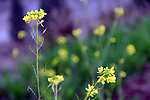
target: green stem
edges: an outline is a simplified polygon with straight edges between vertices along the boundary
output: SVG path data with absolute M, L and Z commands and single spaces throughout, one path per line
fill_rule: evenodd
M 55 96 L 55 100 L 57 100 L 57 86 L 56 84 Z
M 39 44 L 38 37 L 39 39 L 38 34 L 38 22 L 36 20 L 36 29 L 37 35 L 36 48 L 36 60 L 37 74 L 37 79 L 38 93 L 38 100 L 40 100 L 40 92 L 39 79 L 39 74 L 38 70 L 39 60 L 39 52 L 38 48 L 39 50 L 38 46 Z

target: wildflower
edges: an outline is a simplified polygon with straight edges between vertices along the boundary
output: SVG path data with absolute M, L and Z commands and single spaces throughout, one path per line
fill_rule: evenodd
M 17 48 L 13 48 L 12 53 L 12 57 L 15 58 L 17 57 L 19 53 L 19 49 Z
M 40 75 L 47 76 L 54 76 L 56 74 L 55 70 L 52 69 L 48 70 L 42 69 L 39 71 Z
M 114 73 L 115 73 L 114 68 L 113 66 L 110 70 L 107 66 L 106 68 L 104 68 L 103 74 L 110 76 L 115 76 Z
M 75 55 L 71 55 L 71 59 L 74 63 L 78 63 L 80 61 L 79 57 Z
M 23 19 L 25 22 L 30 23 L 31 20 L 35 20 L 36 21 L 38 20 L 40 22 L 39 24 L 41 24 L 42 22 L 45 22 L 41 20 L 43 17 L 45 17 L 45 15 L 47 15 L 47 13 L 45 13 L 43 9 L 40 9 L 40 11 L 39 12 L 36 10 L 34 11 L 33 10 L 31 12 L 27 12 L 27 15 L 26 16 L 25 15 Z M 40 21 L 41 20 L 41 21 Z
M 107 77 L 106 79 L 108 84 L 110 82 L 111 83 L 115 83 L 116 81 L 116 77 L 112 76 L 111 77 Z
M 79 37 L 82 32 L 83 31 L 79 28 L 72 31 L 73 36 L 78 37 Z
M 51 66 L 53 66 L 53 67 L 57 65 L 59 61 L 60 60 L 56 57 L 57 58 L 52 59 Z
M 59 49 L 58 51 L 58 55 L 59 55 L 61 59 L 66 60 L 68 56 L 68 51 L 67 50 L 62 48 L 63 49 Z
M 123 64 L 124 63 L 124 59 L 122 58 L 120 58 L 119 61 L 120 64 Z
M 116 38 L 112 37 L 109 39 L 110 43 L 115 43 L 116 42 Z
M 88 49 L 87 45 L 83 45 L 82 48 L 83 53 L 84 52 Z
M 94 52 L 94 56 L 97 57 L 101 54 L 100 53 L 98 50 Z
M 101 73 L 103 71 L 103 67 L 102 66 L 98 68 L 98 72 L 96 73 Z
M 56 40 L 57 44 L 65 44 L 67 42 L 67 38 L 63 36 L 59 36 Z
M 64 79 L 62 75 L 56 75 L 50 78 L 48 78 L 48 81 L 53 84 L 55 85 L 59 85 L 59 82 L 60 84 L 63 80 L 64 82 Z
M 130 56 L 134 54 L 136 51 L 135 46 L 131 44 L 128 44 L 126 48 L 128 55 L 130 55 Z
M 120 77 L 125 78 L 127 74 L 126 73 L 125 71 L 120 71 L 119 74 Z
M 100 25 L 99 27 L 94 30 L 94 34 L 96 35 L 103 36 L 105 32 L 106 29 L 104 25 Z
M 100 82 L 104 85 L 106 80 L 107 79 L 103 76 L 98 76 L 99 78 L 97 82 L 99 83 Z
M 114 11 L 117 16 L 123 16 L 124 14 L 124 9 L 122 8 L 115 8 Z
M 19 31 L 17 37 L 19 38 L 17 39 L 22 39 L 26 37 L 26 32 L 24 31 Z
M 86 88 L 87 94 L 89 94 L 92 98 L 93 96 L 94 95 L 98 93 L 98 90 L 93 88 L 95 87 L 92 85 L 90 87 L 90 84 L 88 84 L 88 88 Z

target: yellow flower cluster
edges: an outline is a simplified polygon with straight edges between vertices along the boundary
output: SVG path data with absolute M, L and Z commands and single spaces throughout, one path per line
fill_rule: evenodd
M 116 38 L 114 37 L 110 37 L 109 41 L 111 42 L 109 43 L 115 43 L 116 42 Z
M 57 44 L 62 45 L 60 44 L 65 44 L 67 42 L 67 38 L 63 36 L 59 36 L 56 40 Z
M 13 48 L 12 53 L 12 57 L 15 58 L 19 55 L 19 49 L 17 48 Z
M 45 21 L 41 20 L 43 18 L 44 17 L 46 17 L 44 16 L 48 14 L 46 13 L 45 13 L 43 9 L 40 9 L 39 13 L 38 10 L 33 11 L 33 9 L 31 12 L 27 12 L 27 14 L 28 15 L 24 16 L 23 20 L 28 23 L 32 22 L 30 21 L 32 20 L 36 20 L 34 21 L 40 20 L 42 21 L 39 22 L 40 24 Z
M 115 8 L 114 11 L 117 16 L 123 16 L 124 14 L 124 9 L 122 8 Z
M 57 58 L 52 59 L 51 66 L 55 67 L 59 62 L 59 58 L 55 57 Z
M 82 32 L 83 31 L 79 28 L 72 31 L 73 36 L 78 37 L 79 37 Z
M 122 58 L 120 58 L 119 61 L 120 64 L 123 64 L 124 63 L 124 59 Z
M 59 82 L 60 84 L 63 80 L 64 81 L 63 75 L 56 75 L 51 78 L 48 78 L 48 82 L 52 83 L 54 85 L 59 85 Z
M 71 59 L 74 63 L 78 63 L 80 61 L 79 57 L 75 55 L 71 55 Z
M 17 37 L 19 38 L 17 39 L 22 39 L 26 37 L 26 31 L 19 31 Z
M 127 75 L 125 71 L 120 71 L 119 74 L 120 77 L 125 78 Z
M 88 49 L 87 45 L 83 45 L 82 48 L 83 53 L 84 52 Z
M 128 55 L 130 55 L 130 56 L 134 54 L 135 52 L 136 54 L 136 50 L 134 45 L 130 44 L 128 44 L 126 48 Z
M 100 55 L 100 52 L 98 50 L 94 52 L 94 56 L 97 57 L 101 56 Z
M 39 70 L 40 75 L 47 76 L 54 76 L 56 74 L 55 70 L 52 69 L 48 70 L 41 69 L 40 72 Z
M 62 60 L 67 60 L 68 56 L 68 51 L 67 50 L 62 48 L 63 49 L 59 49 L 58 52 L 58 54 Z
M 98 76 L 98 78 L 99 78 L 97 82 L 99 83 L 100 82 L 103 84 L 105 84 L 105 80 L 108 84 L 110 82 L 111 83 L 115 83 L 116 82 L 116 78 L 114 72 L 115 74 L 114 68 L 113 66 L 110 70 L 108 67 L 104 68 L 102 66 L 98 68 L 98 72 L 96 72 L 102 75 Z
M 94 89 L 94 86 L 92 84 L 91 87 L 89 83 L 88 85 L 88 88 L 86 88 L 87 94 L 89 94 L 89 96 L 94 97 L 92 96 L 98 93 L 98 89 Z
M 94 30 L 94 34 L 99 36 L 103 36 L 105 32 L 106 28 L 104 25 L 100 25 L 99 27 Z

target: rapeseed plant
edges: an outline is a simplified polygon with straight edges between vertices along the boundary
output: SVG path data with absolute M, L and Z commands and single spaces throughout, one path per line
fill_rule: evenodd
M 136 50 L 134 45 L 132 44 L 128 44 L 126 48 L 126 50 L 129 56 L 130 55 L 131 57 L 135 52 L 136 54 Z
M 62 45 L 60 44 L 65 44 L 67 42 L 67 38 L 63 36 L 59 36 L 56 40 L 57 44 Z
M 72 31 L 72 35 L 75 37 L 79 37 L 81 35 L 82 31 L 80 28 L 78 28 Z
M 103 36 L 106 30 L 106 29 L 105 25 L 101 25 L 95 29 L 93 33 L 96 35 L 101 36 Z

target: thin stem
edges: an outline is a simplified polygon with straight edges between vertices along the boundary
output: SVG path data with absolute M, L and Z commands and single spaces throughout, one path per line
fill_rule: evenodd
M 57 93 L 58 89 L 57 91 L 57 86 L 56 84 L 55 91 L 55 100 L 57 100 Z
M 38 100 L 40 100 L 40 92 L 39 79 L 39 74 L 38 70 L 39 60 L 39 49 L 38 44 L 39 46 L 38 33 L 38 22 L 36 20 L 36 28 L 37 32 L 36 30 L 37 33 L 36 37 L 37 35 L 36 48 L 36 60 L 37 74 L 37 78 L 38 92 L 38 98 L 39 96 Z

